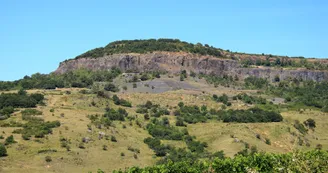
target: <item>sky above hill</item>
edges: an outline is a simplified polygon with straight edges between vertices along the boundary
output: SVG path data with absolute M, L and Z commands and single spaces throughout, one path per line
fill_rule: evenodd
M 215 47 L 249 53 L 264 53 L 281 55 L 328 58 L 328 1 L 320 0 L 289 0 L 272 0 L 268 1 L 258 0 L 235 0 L 231 1 L 209 0 L 167 0 L 163 1 L 145 0 L 98 1 L 82 0 L 59 0 L 55 1 L 33 0 L 28 1 L 8 0 L 0 0 L 0 57 L 1 61 L 0 80 L 15 80 L 37 72 L 48 73 L 55 70 L 61 61 L 72 58 L 90 49 L 103 46 L 115 40 L 132 39 L 165 38 L 177 38 L 184 41 L 195 43 L 206 43 Z

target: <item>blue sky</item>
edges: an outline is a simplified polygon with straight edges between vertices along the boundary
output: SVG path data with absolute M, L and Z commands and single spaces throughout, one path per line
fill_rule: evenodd
M 0 0 L 0 80 L 15 80 L 37 72 L 48 73 L 55 70 L 61 61 L 71 58 L 93 48 L 103 46 L 112 41 L 126 39 L 169 38 L 174 38 L 195 43 L 207 43 L 213 46 L 234 51 L 253 53 L 266 53 L 282 55 L 328 58 L 328 1 L 320 0 L 274 0 L 270 1 L 256 0 L 235 0 L 231 1 L 209 0 L 196 1 L 190 0 L 167 0 L 163 1 L 145 0 L 118 0 L 114 1 L 66 0 L 47 1 L 41 0 L 20 1 L 16 0 Z

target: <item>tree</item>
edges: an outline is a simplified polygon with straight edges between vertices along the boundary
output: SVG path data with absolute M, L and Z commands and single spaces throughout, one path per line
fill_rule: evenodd
M 7 156 L 7 151 L 4 145 L 0 143 L 0 157 Z

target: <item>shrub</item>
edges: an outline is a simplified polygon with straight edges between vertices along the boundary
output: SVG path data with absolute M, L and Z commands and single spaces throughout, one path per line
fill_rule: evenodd
M 316 147 L 317 150 L 322 150 L 322 144 L 317 144 Z
M 78 147 L 81 149 L 85 149 L 84 143 L 82 142 L 80 143 L 79 143 Z
M 53 159 L 49 156 L 46 156 L 45 159 L 46 162 L 51 162 L 52 160 Z
M 223 94 L 223 95 L 219 97 L 215 94 L 212 96 L 215 101 L 217 102 L 221 102 L 227 105 L 227 106 L 231 106 L 231 104 L 232 103 L 228 102 L 228 96 L 225 94 Z
M 262 139 L 261 138 L 260 134 L 256 134 L 256 138 L 258 139 Z
M 303 124 L 312 129 L 316 127 L 316 123 L 315 120 L 314 120 L 310 118 L 308 119 L 302 123 L 305 123 Z
M 184 124 L 184 122 L 182 118 L 178 117 L 177 116 L 176 126 L 186 126 L 186 124 Z
M 143 81 L 145 81 L 149 79 L 151 78 L 145 73 L 139 78 Z
M 0 110 L 0 116 L 2 114 L 3 115 L 7 115 L 8 116 L 13 113 L 14 113 L 14 108 L 11 106 L 7 107 L 5 107 Z
M 125 117 L 129 116 L 128 115 L 127 111 L 124 109 L 120 108 L 117 110 L 115 110 L 111 108 L 109 109 L 105 112 L 104 117 L 108 119 L 106 120 L 107 119 L 102 119 L 104 123 L 111 123 L 107 120 L 112 120 L 112 121 L 114 120 L 125 121 Z
M 55 128 L 60 126 L 61 125 L 59 121 L 45 122 L 41 119 L 30 119 L 27 123 L 23 125 L 23 129 L 17 129 L 12 132 L 22 134 L 22 137 L 27 139 L 28 138 L 33 135 L 37 138 L 43 138 L 45 135 L 53 133 L 52 132 L 52 128 Z
M 168 125 L 167 122 L 155 119 L 146 126 L 146 127 L 150 135 L 151 135 L 156 138 L 160 139 L 175 140 L 182 140 L 182 139 L 184 135 L 183 131 L 180 131 L 178 128 L 171 126 Z
M 22 134 L 22 138 L 25 140 L 30 140 L 30 137 L 32 137 L 28 134 Z
M 4 145 L 0 143 L 0 157 L 7 156 L 7 151 Z
M 149 120 L 150 118 L 148 114 L 146 114 L 148 113 L 144 114 L 144 118 L 145 120 Z
M 300 133 L 305 134 L 307 133 L 308 129 L 305 128 L 303 124 L 302 124 L 297 120 L 295 120 L 294 126 Z
M 9 145 L 17 142 L 15 141 L 13 135 L 10 135 L 10 136 L 6 138 L 5 143 L 5 145 Z
M 114 85 L 115 84 L 109 83 L 105 85 L 104 90 L 114 92 L 118 92 L 119 90 L 119 88 Z
M 130 145 L 128 148 L 129 151 L 137 153 L 140 153 L 140 149 L 131 147 Z
M 126 107 L 132 107 L 132 105 L 129 101 L 122 99 L 120 99 L 117 95 L 113 95 L 112 100 L 113 98 L 114 104 L 119 105 Z
M 117 142 L 117 140 L 115 136 L 111 136 L 111 141 L 113 142 Z
M 265 141 L 266 144 L 271 145 L 271 143 L 270 139 L 266 138 Z

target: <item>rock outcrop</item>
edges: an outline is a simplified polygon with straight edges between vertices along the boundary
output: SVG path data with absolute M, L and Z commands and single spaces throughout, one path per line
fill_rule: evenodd
M 61 74 L 80 68 L 85 68 L 93 70 L 106 70 L 116 66 L 125 72 L 163 71 L 171 73 L 178 73 L 182 70 L 192 71 L 198 73 L 218 75 L 225 75 L 238 76 L 241 80 L 249 76 L 255 76 L 272 80 L 278 75 L 282 81 L 287 78 L 296 78 L 304 80 L 310 80 L 319 81 L 328 80 L 328 71 L 321 71 L 302 69 L 297 69 L 293 70 L 289 69 L 275 68 L 266 67 L 262 68 L 261 67 L 255 68 L 242 68 L 238 62 L 239 61 L 228 59 L 222 59 L 211 56 L 202 56 L 189 53 L 163 52 L 154 52 L 156 53 L 138 54 L 119 54 L 109 55 L 98 58 L 82 58 L 63 61 L 55 72 Z

